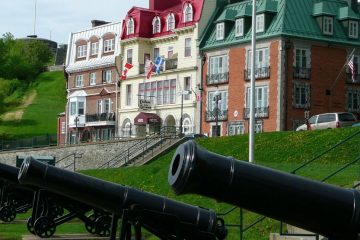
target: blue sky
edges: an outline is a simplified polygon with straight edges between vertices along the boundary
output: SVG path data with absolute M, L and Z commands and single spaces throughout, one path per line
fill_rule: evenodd
M 91 20 L 96 19 L 112 22 L 120 22 L 126 14 L 133 6 L 148 7 L 148 0 L 61 0 L 37 0 L 37 15 L 36 34 L 40 37 L 49 39 L 51 33 L 51 39 L 59 43 L 68 43 L 69 33 L 85 29 L 91 27 Z M 9 31 L 17 38 L 25 37 L 30 34 L 33 34 L 34 24 L 35 0 L 0 0 L 0 36 Z

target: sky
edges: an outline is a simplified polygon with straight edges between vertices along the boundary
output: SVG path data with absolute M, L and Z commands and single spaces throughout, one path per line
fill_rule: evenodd
M 59 43 L 68 43 L 69 36 L 70 32 L 75 32 L 81 30 L 87 29 L 91 27 L 91 20 L 97 19 L 112 22 L 121 22 L 127 13 L 133 6 L 148 7 L 149 0 L 62 0 L 0 0 L 0 37 L 5 33 L 10 32 L 17 38 L 21 38 L 34 33 L 35 1 L 37 1 L 36 35 L 40 38 L 45 38 L 50 39 Z

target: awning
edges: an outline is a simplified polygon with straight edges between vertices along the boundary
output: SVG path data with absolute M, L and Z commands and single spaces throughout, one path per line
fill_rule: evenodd
M 144 125 L 152 123 L 159 123 L 161 122 L 161 118 L 156 114 L 150 113 L 141 112 L 135 117 L 134 121 L 134 125 Z

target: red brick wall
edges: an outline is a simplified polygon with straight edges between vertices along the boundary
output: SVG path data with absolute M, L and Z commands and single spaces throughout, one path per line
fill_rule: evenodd
M 58 117 L 57 132 L 57 139 L 58 145 L 64 145 L 66 140 L 66 134 L 61 132 L 62 128 L 62 123 L 64 122 L 65 124 L 66 119 L 65 115 L 63 115 Z M 66 125 L 65 128 L 66 130 Z

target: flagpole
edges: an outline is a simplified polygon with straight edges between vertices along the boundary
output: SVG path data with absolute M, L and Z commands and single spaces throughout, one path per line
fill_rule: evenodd
M 354 48 L 347 59 L 345 63 L 339 72 L 330 89 L 330 91 L 331 93 L 333 89 L 338 80 L 341 75 L 341 74 L 348 63 L 351 59 L 355 52 L 355 48 Z
M 252 14 L 252 31 L 251 58 L 251 74 L 250 101 L 250 105 L 249 134 L 249 162 L 251 163 L 255 163 L 254 146 L 255 148 L 255 66 L 256 44 L 256 0 L 253 0 L 252 5 L 253 3 Z

